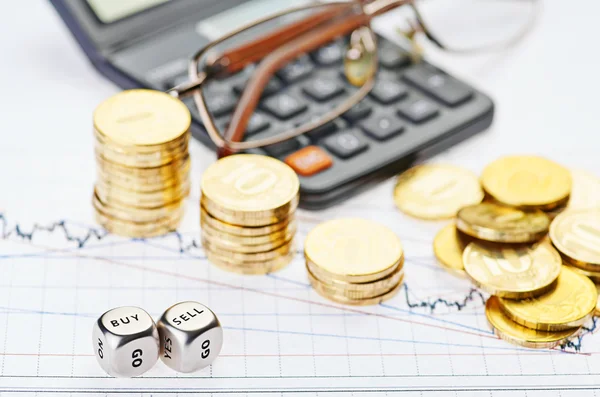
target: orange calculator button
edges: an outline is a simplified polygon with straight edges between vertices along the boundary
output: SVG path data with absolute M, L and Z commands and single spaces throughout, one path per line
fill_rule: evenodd
M 308 146 L 290 155 L 285 159 L 285 163 L 294 169 L 300 176 L 311 176 L 324 170 L 330 168 L 333 164 L 332 158 L 322 149 L 316 146 Z

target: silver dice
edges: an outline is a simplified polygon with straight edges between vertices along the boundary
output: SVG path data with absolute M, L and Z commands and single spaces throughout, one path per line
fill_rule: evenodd
M 93 343 L 96 357 L 102 368 L 110 375 L 118 377 L 131 377 L 140 375 L 147 371 L 157 362 L 160 348 L 157 328 L 151 316 L 141 308 L 135 307 L 119 307 L 106 312 L 96 321 L 93 331 Z
M 176 371 L 186 373 L 193 372 L 211 364 L 218 355 L 221 349 L 223 341 L 223 332 L 217 316 L 207 307 L 197 302 L 189 301 L 176 304 L 165 311 L 157 324 L 160 336 L 160 357 L 165 364 Z

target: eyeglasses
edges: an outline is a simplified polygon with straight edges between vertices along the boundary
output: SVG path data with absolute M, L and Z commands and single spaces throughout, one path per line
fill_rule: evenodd
M 202 121 L 210 137 L 217 147 L 219 157 L 237 152 L 274 145 L 296 137 L 327 124 L 357 105 L 374 87 L 379 64 L 377 38 L 370 24 L 374 18 L 395 9 L 404 27 L 399 30 L 410 45 L 412 62 L 419 62 L 423 51 L 420 44 L 422 36 L 441 49 L 449 52 L 466 53 L 507 48 L 519 41 L 532 26 L 537 13 L 538 0 L 345 0 L 305 5 L 281 11 L 237 29 L 210 43 L 195 54 L 189 64 L 189 81 L 168 91 L 173 95 L 181 98 L 192 95 Z M 330 51 L 329 59 L 343 59 L 343 74 L 333 67 L 318 84 L 325 99 L 330 82 L 340 78 L 345 83 L 343 95 L 337 92 L 334 99 L 323 101 L 323 106 L 317 106 L 310 110 L 315 116 L 300 122 L 285 124 L 279 132 L 265 134 L 246 134 L 254 114 L 262 99 L 280 88 L 274 76 L 283 74 L 290 80 L 302 73 L 302 60 L 313 51 Z M 220 119 L 222 104 L 210 101 L 233 82 L 240 95 L 231 117 L 225 120 Z M 279 106 L 286 117 L 293 118 L 297 107 L 293 95 L 280 98 Z M 322 63 L 327 64 L 327 52 Z

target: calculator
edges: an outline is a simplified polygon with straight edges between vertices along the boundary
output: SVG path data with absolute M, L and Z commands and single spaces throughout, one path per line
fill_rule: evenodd
M 380 36 L 378 46 L 380 66 L 374 88 L 366 98 L 340 117 L 297 138 L 250 152 L 268 155 L 282 160 L 296 170 L 300 180 L 300 206 L 309 209 L 321 209 L 345 200 L 377 183 L 406 169 L 416 162 L 440 152 L 461 141 L 486 129 L 493 121 L 494 105 L 490 98 L 476 89 L 427 62 L 414 64 L 406 50 Z M 101 0 L 50 0 L 89 58 L 101 73 L 124 89 L 144 87 L 166 90 L 186 81 L 188 60 L 197 50 L 233 28 L 304 0 L 281 1 L 267 0 L 137 0 L 133 2 L 108 2 Z M 352 88 L 343 75 L 343 61 L 346 44 L 338 39 L 292 62 L 279 71 L 266 88 L 247 128 L 246 136 L 267 137 L 316 117 Z M 208 105 L 219 126 L 224 128 L 253 68 L 248 69 L 220 81 L 216 90 L 210 94 Z M 212 146 L 191 99 L 184 99 L 193 116 L 192 135 L 208 146 Z M 219 21 L 231 21 L 232 26 L 210 23 L 217 15 Z

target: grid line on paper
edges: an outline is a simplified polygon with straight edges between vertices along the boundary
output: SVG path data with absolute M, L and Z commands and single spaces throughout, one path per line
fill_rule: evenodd
M 572 366 L 577 376 L 592 374 L 600 355 L 591 345 L 581 353 L 554 351 L 533 351 L 512 346 L 500 341 L 486 328 L 480 298 L 473 293 L 468 282 L 454 279 L 428 263 L 423 242 L 414 235 L 411 240 L 417 261 L 407 255 L 406 270 L 410 275 L 402 294 L 380 306 L 361 308 L 340 306 L 322 299 L 307 283 L 301 257 L 280 273 L 263 277 L 244 277 L 223 272 L 209 265 L 200 249 L 184 250 L 176 235 L 150 240 L 121 239 L 110 235 L 79 248 L 40 232 L 30 240 L 13 236 L 0 242 L 0 275 L 9 268 L 22 266 L 41 275 L 30 280 L 19 275 L 0 282 L 0 315 L 10 329 L 12 321 L 34 321 L 39 325 L 32 330 L 38 337 L 37 351 L 31 351 L 17 342 L 28 337 L 6 332 L 3 352 L 3 379 L 36 379 L 44 382 L 58 379 L 85 381 L 104 378 L 89 350 L 88 328 L 80 326 L 111 307 L 131 302 L 142 306 L 155 317 L 161 314 L 168 304 L 161 297 L 173 297 L 178 300 L 198 297 L 219 315 L 228 341 L 221 356 L 214 365 L 196 376 L 176 375 L 159 364 L 142 378 L 167 385 L 173 379 L 210 379 L 223 382 L 247 380 L 248 392 L 253 381 L 283 379 L 291 381 L 330 379 L 333 385 L 339 379 L 362 379 L 374 389 L 391 379 L 419 379 L 413 376 L 435 379 L 490 379 L 499 375 L 499 368 L 518 368 L 510 365 L 513 359 L 522 360 L 521 368 L 553 360 L 557 365 L 541 369 L 540 375 L 559 376 Z M 65 351 L 42 350 L 41 340 L 51 340 L 45 325 L 65 323 Z M 38 305 L 21 306 L 10 296 L 25 295 L 34 291 L 42 297 Z M 513 379 L 531 379 L 532 375 L 522 370 L 502 375 Z M 64 273 L 64 280 L 54 277 L 51 284 L 45 275 Z M 63 302 L 62 297 L 75 297 L 76 302 Z M 73 224 L 67 220 L 64 224 L 74 234 Z M 294 349 L 293 343 L 300 343 L 305 349 Z M 469 365 L 473 366 L 469 374 L 464 372 Z M 84 233 L 86 225 L 77 223 Z M 349 394 L 358 391 L 349 387 Z M 411 252 L 408 241 L 406 251 Z

